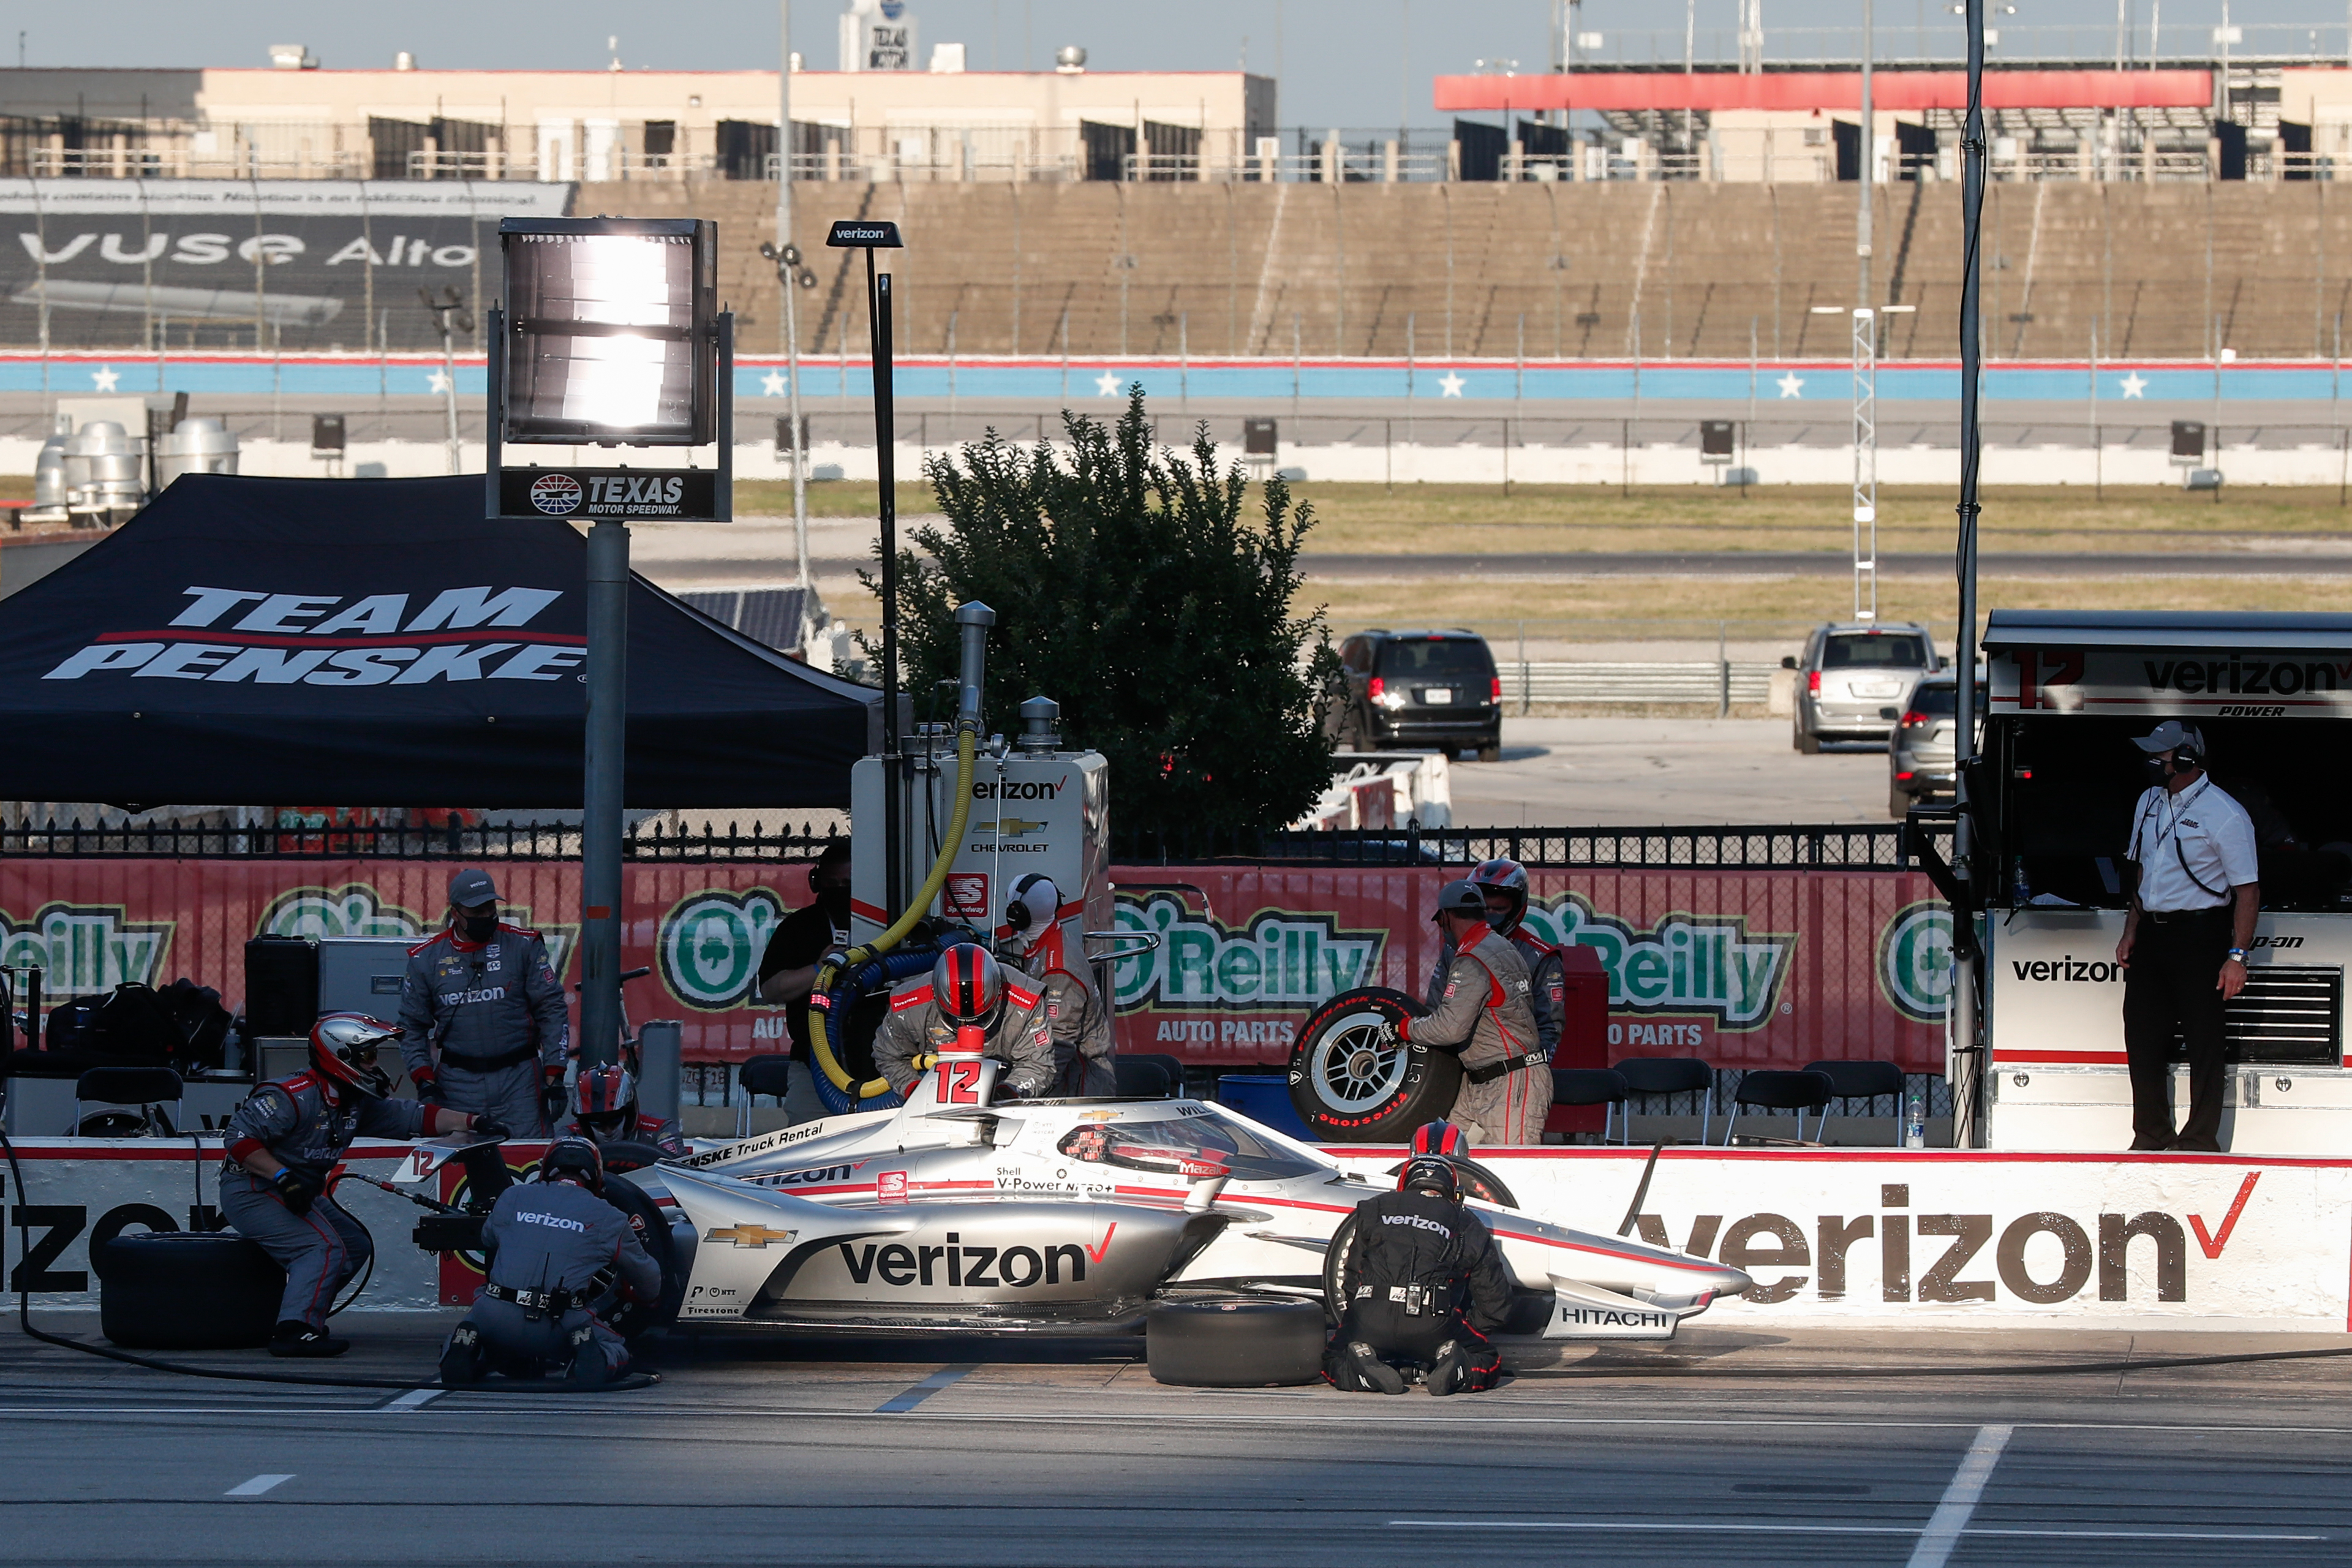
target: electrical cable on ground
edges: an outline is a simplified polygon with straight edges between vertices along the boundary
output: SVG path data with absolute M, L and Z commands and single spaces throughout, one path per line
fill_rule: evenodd
M 29 1285 L 20 1266 L 16 1276 L 19 1328 L 29 1339 L 120 1363 L 172 1373 L 218 1380 L 310 1386 L 380 1389 L 409 1393 L 423 1388 L 444 1387 L 437 1376 L 401 1379 L 305 1374 L 203 1367 L 160 1360 L 49 1332 L 35 1326 L 29 1316 Z M 580 1387 L 566 1382 L 491 1381 L 461 1385 L 450 1391 L 544 1394 L 589 1394 L 627 1391 L 654 1385 L 661 1380 L 656 1373 L 632 1373 L 596 1388 Z M 4 1127 L 0 1124 L 0 1151 L 4 1151 L 20 1199 L 16 1209 L 21 1257 L 30 1254 L 29 1225 L 21 1198 L 27 1192 L 17 1154 Z

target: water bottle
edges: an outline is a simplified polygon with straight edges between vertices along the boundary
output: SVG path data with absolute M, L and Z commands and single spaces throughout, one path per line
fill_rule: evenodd
M 2014 906 L 2021 908 L 2030 905 L 2033 893 L 2025 868 L 2023 858 L 2020 856 L 2013 858 L 2012 871 L 2012 898 Z
M 1909 1098 L 1905 1124 L 1904 1146 L 1907 1148 L 1923 1148 L 1927 1147 L 1926 1128 L 1926 1105 L 1924 1094 L 1915 1089 Z

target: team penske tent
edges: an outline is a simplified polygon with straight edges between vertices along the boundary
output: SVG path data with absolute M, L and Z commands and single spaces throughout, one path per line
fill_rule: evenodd
M 318 480 L 190 475 L 109 539 L 9 600 L 0 641 L 0 798 L 163 803 L 578 805 L 582 798 L 585 681 L 584 540 L 561 520 L 485 521 L 481 479 Z M 867 751 L 879 693 L 797 665 L 634 577 L 629 600 L 627 802 L 635 806 L 847 805 L 851 763 Z

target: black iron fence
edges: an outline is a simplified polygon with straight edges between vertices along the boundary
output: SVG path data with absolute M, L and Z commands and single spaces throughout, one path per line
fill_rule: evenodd
M 578 823 L 447 824 L 427 826 L 284 824 L 266 826 L 188 826 L 158 823 L 100 826 L 54 823 L 0 826 L 0 858 L 340 858 L 407 859 L 578 860 L 583 853 Z M 640 861 L 803 860 L 812 858 L 841 837 L 836 829 L 759 822 L 693 825 L 657 819 L 637 825 L 624 837 L 624 858 Z

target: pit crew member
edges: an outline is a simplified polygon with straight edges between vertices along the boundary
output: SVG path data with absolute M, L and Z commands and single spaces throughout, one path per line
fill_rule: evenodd
M 2256 834 L 2247 811 L 2210 781 L 2200 731 L 2168 720 L 2137 741 L 2156 779 L 2137 803 L 2126 856 L 2139 870 L 2116 959 L 2126 969 L 2123 1012 L 2128 1072 L 2134 1099 L 2134 1151 L 2178 1150 L 2218 1152 L 2225 1074 L 2224 1008 L 2246 984 L 2245 951 L 2252 945 L 2260 905 Z M 2176 1134 L 2171 1100 L 2170 1046 L 2177 1031 L 2188 1049 L 2191 1101 L 2189 1114 Z
M 1366 1199 L 1355 1210 L 1354 1239 L 1341 1269 L 1342 1317 L 1327 1355 L 1326 1374 L 1341 1390 L 1402 1394 L 1406 1369 L 1421 1372 L 1433 1396 L 1493 1388 L 1502 1371 L 1500 1358 L 1486 1337 L 1505 1323 L 1513 1287 L 1491 1235 L 1479 1218 L 1460 1202 L 1457 1171 L 1444 1157 L 1419 1156 L 1406 1164 L 1397 1193 Z
M 808 871 L 811 903 L 786 915 L 778 924 L 764 951 L 759 969 L 758 994 L 762 1002 L 783 1005 L 792 1060 L 804 1066 L 792 1074 L 784 1105 L 793 1124 L 827 1114 L 814 1087 L 812 1032 L 824 1029 L 824 1020 L 811 1014 L 810 994 L 823 961 L 845 952 L 849 943 L 853 865 L 851 847 L 845 839 L 829 843 Z M 842 1065 L 855 1076 L 867 1076 L 859 1066 L 870 1063 L 873 1037 L 888 1013 L 887 994 L 856 998 L 845 1020 L 845 1045 L 850 1060 Z
M 269 1352 L 280 1357 L 331 1357 L 345 1352 L 350 1342 L 327 1335 L 326 1325 L 335 1295 L 367 1262 L 373 1251 L 367 1234 L 329 1194 L 331 1173 L 353 1139 L 362 1136 L 404 1139 L 470 1128 L 496 1138 L 508 1132 L 496 1120 L 425 1103 L 388 1099 L 391 1079 L 376 1064 L 380 1049 L 399 1037 L 394 1025 L 343 1012 L 319 1019 L 310 1035 L 309 1071 L 261 1085 L 229 1116 L 220 1189 L 221 1210 L 236 1231 L 262 1246 L 288 1272 Z
M 1459 1054 L 1465 1077 L 1450 1116 L 1479 1144 L 1539 1144 L 1551 1098 L 1549 1058 L 1537 1039 L 1528 969 L 1517 948 L 1487 924 L 1485 895 L 1467 879 L 1449 882 L 1441 892 L 1434 919 L 1451 948 L 1431 1012 L 1399 1024 L 1400 1038 Z
M 982 946 L 960 943 L 943 952 L 929 976 L 903 983 L 891 995 L 890 1015 L 875 1039 L 876 1066 L 896 1092 L 904 1097 L 940 1051 L 954 1042 L 961 1028 L 978 1027 L 985 1037 L 982 1054 L 1003 1064 L 993 1092 L 1000 1098 L 1038 1098 L 1048 1091 L 1055 1077 L 1051 1027 L 1042 994 L 1009 980 L 999 962 Z
M 482 1228 L 488 1279 L 444 1349 L 439 1373 L 447 1385 L 475 1382 L 490 1370 L 527 1378 L 559 1370 L 575 1385 L 598 1386 L 626 1372 L 630 1362 L 625 1342 L 592 1310 L 592 1304 L 610 1294 L 647 1300 L 659 1297 L 662 1275 L 620 1210 L 604 1199 L 604 1163 L 595 1142 L 566 1136 L 550 1145 L 534 1181 L 503 1192 Z
M 1028 975 L 1042 996 L 1053 1043 L 1055 1079 L 1047 1092 L 1055 1097 L 1113 1097 L 1118 1092 L 1110 1019 L 1096 989 L 1086 975 L 1083 953 L 1073 966 L 1066 951 L 1066 936 L 1058 920 L 1061 892 L 1050 879 L 1034 872 L 1016 880 L 1007 901 L 997 950 Z
M 557 1137 L 584 1137 L 601 1147 L 615 1143 L 635 1143 L 652 1146 L 666 1154 L 682 1155 L 689 1152 L 679 1122 L 641 1111 L 635 1077 L 623 1065 L 607 1064 L 581 1070 L 571 1091 L 572 1115 L 557 1131 Z
M 487 871 L 467 868 L 450 879 L 448 924 L 440 933 L 411 948 L 401 996 L 402 1054 L 420 1097 L 457 1110 L 495 1115 L 522 1136 L 543 1138 L 564 1106 L 562 1079 L 570 1037 L 563 991 L 538 931 L 499 921 L 498 890 Z
M 1528 965 L 1531 984 L 1529 998 L 1539 1047 L 1547 1063 L 1552 1059 L 1560 1037 L 1564 1010 L 1564 962 L 1559 948 L 1545 942 L 1523 924 L 1529 899 L 1529 879 L 1522 864 L 1504 857 L 1480 863 L 1466 879 L 1479 889 L 1484 899 L 1488 927 L 1509 941 Z M 1425 1003 L 1433 1011 L 1439 1005 L 1453 949 L 1445 945 L 1432 970 Z

